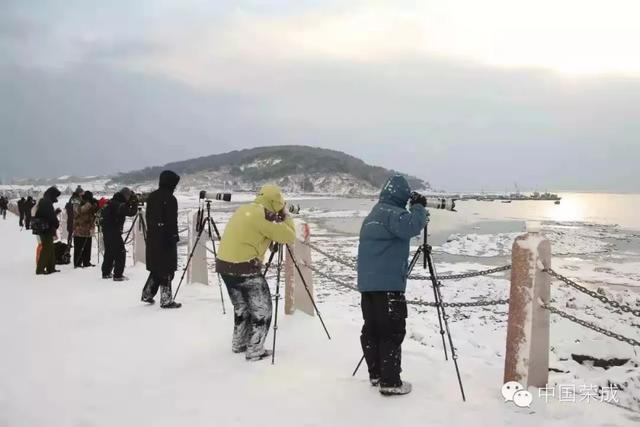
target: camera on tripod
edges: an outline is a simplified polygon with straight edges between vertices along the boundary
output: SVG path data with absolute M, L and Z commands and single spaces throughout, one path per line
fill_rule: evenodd
M 232 194 L 230 193 L 214 193 L 208 194 L 207 191 L 203 190 L 199 192 L 199 197 L 202 201 L 202 199 L 210 199 L 219 201 L 230 202 L 231 200 Z
M 412 192 L 410 198 L 412 204 L 416 203 L 420 203 L 425 205 L 425 207 L 436 209 L 447 210 L 452 212 L 456 212 L 455 207 L 455 199 L 447 198 L 429 198 L 417 192 Z

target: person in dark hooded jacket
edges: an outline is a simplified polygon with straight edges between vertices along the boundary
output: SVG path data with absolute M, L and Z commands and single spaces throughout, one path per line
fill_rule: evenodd
M 113 278 L 114 281 L 122 281 L 127 279 L 123 275 L 125 266 L 126 254 L 125 245 L 122 237 L 124 224 L 127 217 L 135 216 L 137 212 L 137 198 L 130 189 L 125 187 L 112 198 L 103 209 L 101 213 L 101 226 L 104 242 L 104 256 L 102 266 L 102 275 L 103 279 Z
M 42 249 L 37 263 L 36 274 L 49 274 L 59 271 L 55 269 L 55 260 L 54 237 L 59 226 L 59 222 L 53 205 L 57 202 L 61 192 L 55 187 L 50 187 L 45 192 L 42 198 L 38 203 L 35 216 L 43 225 L 44 231 L 39 234 L 40 240 L 42 245 Z
M 19 214 L 19 225 L 21 228 L 24 227 L 24 208 L 25 198 L 21 197 L 19 201 L 17 203 Z
M 24 211 L 24 215 L 25 227 L 28 231 L 31 227 L 30 227 L 32 216 L 32 210 L 33 208 L 36 204 L 35 200 L 30 196 L 28 196 L 23 206 Z
M 411 198 L 410 212 L 405 208 L 412 194 L 407 181 L 402 175 L 394 175 L 387 182 L 381 192 L 379 201 L 365 219 L 361 227 L 358 254 L 358 288 L 361 293 L 361 306 L 364 322 L 361 335 L 361 344 L 368 367 L 371 384 L 380 386 L 379 391 L 385 395 L 395 395 L 406 394 L 411 391 L 411 383 L 401 381 L 401 345 L 404 339 L 407 310 L 406 300 L 404 296 L 408 272 L 408 261 L 411 238 L 420 234 L 429 219 L 425 197 Z
M 180 308 L 181 304 L 173 301 L 172 295 L 171 282 L 177 269 L 177 244 L 179 240 L 177 219 L 178 213 L 178 207 L 177 200 L 173 194 L 180 178 L 177 174 L 171 171 L 163 171 L 159 178 L 159 188 L 148 196 L 147 201 L 146 219 L 147 229 L 146 254 L 146 263 L 147 269 L 150 273 L 142 292 L 141 301 L 151 304 L 155 303 L 154 298 L 160 288 L 161 291 L 161 308 Z

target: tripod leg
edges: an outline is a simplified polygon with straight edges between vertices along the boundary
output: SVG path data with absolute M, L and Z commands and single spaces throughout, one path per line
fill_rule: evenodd
M 182 274 L 177 288 L 173 298 L 175 300 L 179 291 L 184 278 L 188 269 L 193 256 L 197 247 L 197 245 L 201 237 L 203 231 L 202 227 L 198 233 L 198 234 L 196 239 L 192 250 L 189 256 L 185 267 Z
M 352 376 L 355 376 L 364 360 L 365 360 L 365 356 L 363 355 L 360 360 L 355 369 L 353 372 Z
M 322 318 L 321 314 L 318 309 L 315 301 L 308 287 L 301 270 L 296 261 L 291 249 L 290 249 L 289 245 L 285 245 L 293 263 L 302 281 L 306 291 L 311 301 L 315 311 L 318 315 L 320 321 L 329 340 L 331 340 L 331 337 Z
M 272 358 L 272 366 L 275 362 L 276 345 L 276 341 L 278 326 L 278 313 L 280 294 L 280 288 L 282 265 L 282 251 L 280 250 L 278 251 L 277 272 L 276 284 L 275 305 L 275 310 L 273 330 L 273 335 Z
M 442 313 L 441 326 L 442 329 L 442 321 L 446 330 L 446 334 L 447 334 L 452 356 L 463 401 L 467 402 L 462 382 L 459 368 L 457 360 L 458 359 L 452 339 L 452 338 L 448 324 L 448 317 L 446 314 L 444 305 L 442 303 L 442 295 L 439 287 L 434 283 L 434 291 L 437 296 L 439 309 Z M 430 252 L 427 252 L 430 270 L 432 270 L 432 276 L 435 282 L 437 282 L 435 275 L 435 269 L 432 257 Z M 444 341 L 444 335 L 442 335 L 443 339 Z
M 212 243 L 214 255 L 217 259 L 217 252 L 215 244 L 215 240 L 212 235 L 211 230 L 212 222 L 215 228 L 215 223 L 211 217 L 207 218 L 208 227 L 208 231 L 209 237 Z M 217 280 L 219 285 L 219 289 L 222 307 L 223 311 L 223 315 L 226 315 L 226 311 L 225 304 L 224 295 L 222 287 L 222 282 L 219 274 L 216 271 Z M 216 231 L 217 233 L 217 228 Z

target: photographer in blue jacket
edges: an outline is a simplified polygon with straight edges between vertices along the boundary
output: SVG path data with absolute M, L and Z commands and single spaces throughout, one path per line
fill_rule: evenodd
M 361 293 L 361 305 L 364 322 L 361 335 L 361 344 L 368 368 L 371 384 L 379 387 L 379 391 L 384 395 L 399 395 L 408 394 L 411 390 L 411 383 L 401 381 L 401 346 L 405 336 L 407 309 L 405 294 L 411 238 L 419 235 L 429 220 L 429 213 L 426 208 L 426 199 L 422 195 L 411 196 L 411 190 L 406 179 L 400 175 L 395 175 L 387 181 L 381 192 L 379 201 L 365 219 L 361 228 L 358 255 L 358 288 Z M 408 211 L 406 207 L 411 198 L 411 205 Z

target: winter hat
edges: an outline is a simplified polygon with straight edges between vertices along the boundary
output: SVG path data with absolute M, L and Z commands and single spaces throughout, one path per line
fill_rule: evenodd
M 132 194 L 132 191 L 127 187 L 125 187 L 120 190 L 121 195 L 125 198 L 124 199 L 127 201 L 129 200 Z
M 83 195 L 83 200 L 87 201 L 91 201 L 93 199 L 93 195 L 91 191 L 85 191 Z
M 75 193 L 79 195 L 80 194 L 84 192 L 84 191 L 80 185 L 79 184 L 76 188 Z

